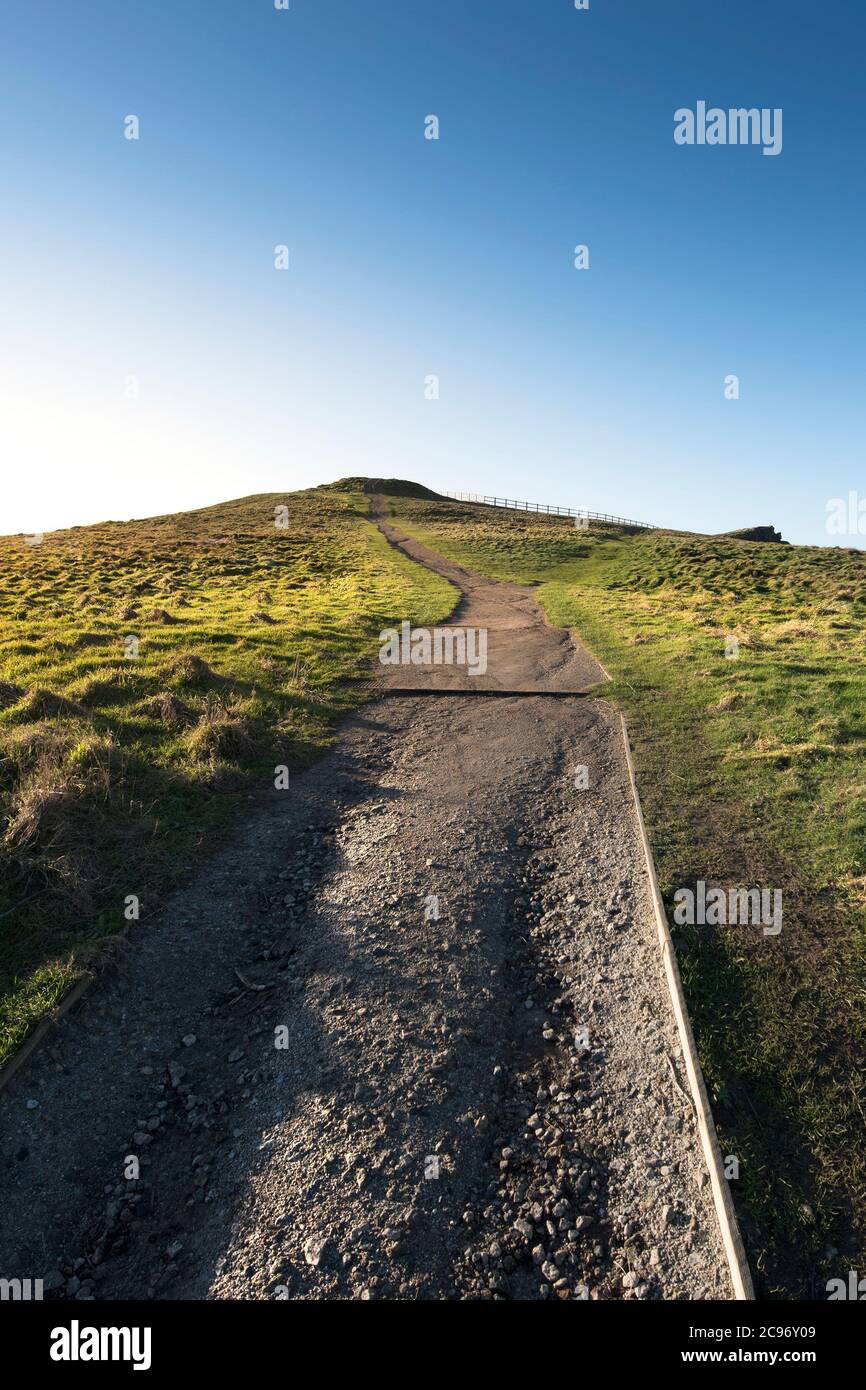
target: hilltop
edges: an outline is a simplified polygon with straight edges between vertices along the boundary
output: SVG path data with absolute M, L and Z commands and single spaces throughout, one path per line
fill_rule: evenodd
M 324 489 L 350 493 L 359 492 L 366 494 L 380 493 L 391 496 L 420 498 L 439 501 L 447 501 L 445 497 L 420 484 L 404 479 L 383 479 L 363 477 L 353 477 L 339 480 L 333 484 L 324 485 Z

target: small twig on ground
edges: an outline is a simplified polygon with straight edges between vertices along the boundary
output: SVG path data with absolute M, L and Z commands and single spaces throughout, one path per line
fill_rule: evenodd
M 673 1061 L 670 1055 L 666 1053 L 665 1054 L 675 1087 L 691 1109 L 692 1103 L 691 1099 L 680 1084 Z
M 0 914 L 0 920 L 10 915 L 16 911 L 22 906 L 40 896 L 45 890 L 43 889 L 30 896 L 21 900 L 11 908 Z
M 253 984 L 246 980 L 239 969 L 235 969 L 235 974 L 237 978 L 246 990 L 259 991 L 265 990 L 268 986 L 264 984 Z

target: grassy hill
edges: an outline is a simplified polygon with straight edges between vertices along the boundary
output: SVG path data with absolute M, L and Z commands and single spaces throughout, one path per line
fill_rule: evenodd
M 764 938 L 752 928 L 680 928 L 678 946 L 690 1008 L 725 1152 L 738 1156 L 741 1176 L 732 1185 L 763 1289 L 822 1296 L 825 1278 L 861 1258 L 866 1220 L 866 684 L 866 557 L 862 552 L 656 532 L 629 535 L 610 527 L 581 532 L 559 519 L 474 506 L 393 498 L 402 526 L 443 554 L 495 577 L 533 583 L 552 622 L 575 627 L 603 660 L 615 682 L 603 693 L 625 709 L 635 743 L 639 784 L 664 894 L 671 908 L 674 889 L 706 883 L 783 889 L 784 923 L 780 937 Z
M 365 516 L 374 482 L 386 487 L 403 526 L 439 551 L 492 576 L 534 583 L 552 622 L 576 628 L 614 676 L 604 693 L 625 709 L 634 738 L 641 791 L 664 894 L 697 881 L 783 889 L 785 927 L 775 939 L 748 929 L 679 928 L 677 949 L 723 1146 L 741 1162 L 733 1188 L 762 1290 L 807 1297 L 842 1267 L 858 1268 L 866 1219 L 866 776 L 866 560 L 861 552 L 597 526 L 583 533 L 561 519 L 449 502 L 416 485 L 358 478 L 313 491 L 246 498 L 192 513 L 57 532 L 31 547 L 23 536 L 0 539 L 0 1060 L 5 1059 L 122 927 L 127 895 L 141 898 L 143 922 L 162 897 L 273 783 L 276 765 L 302 766 L 326 748 L 336 719 L 366 696 L 369 667 L 382 626 L 440 621 L 453 607 L 455 591 L 390 548 Z
M 453 607 L 455 593 L 446 583 L 399 556 L 366 519 L 368 501 L 357 488 L 250 497 L 194 512 L 125 523 L 113 522 L 49 534 L 39 546 L 21 537 L 0 537 L 0 1021 L 0 1063 L 125 924 L 126 896 L 140 897 L 143 922 L 165 892 L 250 803 L 248 797 L 273 788 L 276 765 L 300 766 L 323 751 L 337 717 L 362 699 L 378 631 L 405 617 L 417 623 L 437 621 Z

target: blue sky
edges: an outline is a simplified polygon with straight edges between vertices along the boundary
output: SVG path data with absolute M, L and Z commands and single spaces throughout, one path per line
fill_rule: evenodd
M 268 0 L 95 0 L 46 7 L 8 0 L 0 18 L 0 354 L 0 443 L 6 464 L 0 531 L 32 530 L 162 512 L 365 473 L 604 510 L 706 532 L 771 521 L 795 542 L 840 543 L 825 530 L 827 499 L 864 491 L 863 61 L 866 15 L 856 2 L 591 0 L 585 13 L 566 0 L 301 0 L 282 13 Z M 680 147 L 672 140 L 676 108 L 709 105 L 783 108 L 783 153 L 772 159 L 756 147 Z M 573 269 L 575 244 L 589 245 L 590 270 Z M 275 271 L 273 247 L 290 247 L 290 269 Z M 140 140 L 123 138 L 126 115 L 140 117 Z M 428 114 L 440 118 L 440 140 L 423 139 Z M 740 376 L 740 399 L 724 399 L 727 375 Z M 425 399 L 425 377 L 440 377 L 440 399 Z

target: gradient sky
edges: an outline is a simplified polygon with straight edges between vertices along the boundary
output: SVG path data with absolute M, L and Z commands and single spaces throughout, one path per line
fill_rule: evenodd
M 87 0 L 74 4 L 5 0 L 0 17 L 0 443 L 4 467 L 0 531 L 8 533 L 169 512 L 260 491 L 290 490 L 352 474 L 403 476 L 431 485 L 600 509 L 676 527 L 709 531 L 772 521 L 792 541 L 840 544 L 825 531 L 826 501 L 866 485 L 864 474 L 864 64 L 866 12 L 861 0 L 592 0 L 588 13 L 563 0 L 300 0 L 281 13 L 270 0 Z M 783 108 L 783 153 L 770 159 L 755 147 L 677 147 L 673 111 L 702 99 L 711 105 Z M 590 246 L 590 271 L 573 269 L 575 244 Z M 290 270 L 273 269 L 276 243 L 290 246 Z M 728 373 L 741 377 L 740 400 L 723 398 Z M 140 117 L 140 141 L 123 138 L 126 115 Z M 440 117 L 440 140 L 424 140 L 426 115 Z M 440 376 L 440 400 L 425 400 L 426 375 Z M 139 380 L 139 399 L 124 398 L 128 376 Z

